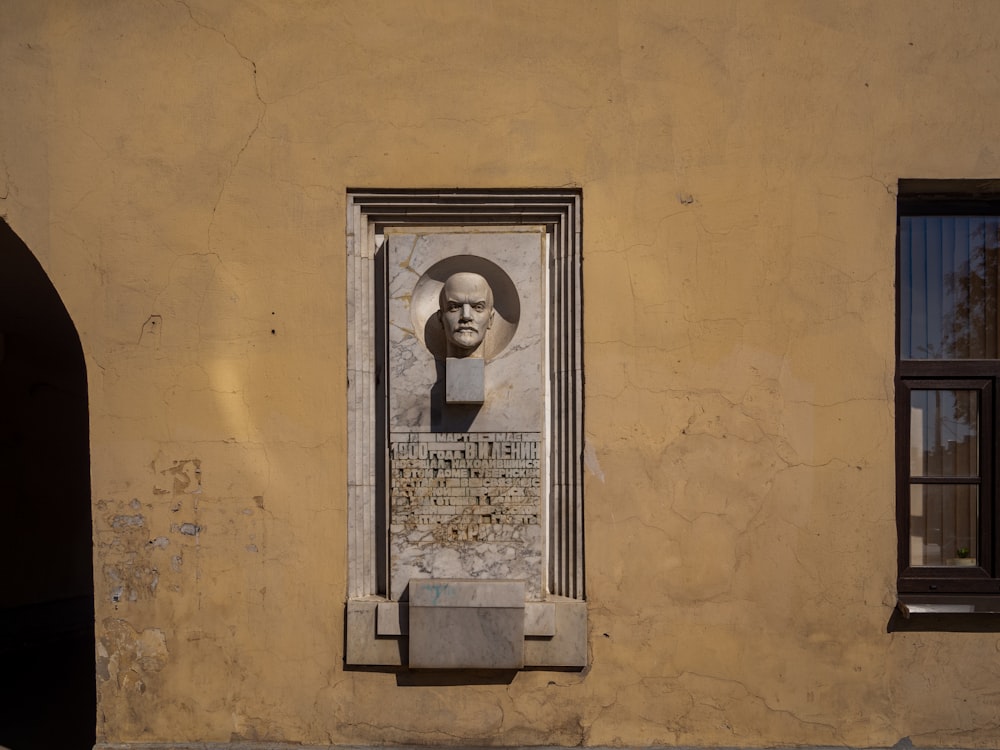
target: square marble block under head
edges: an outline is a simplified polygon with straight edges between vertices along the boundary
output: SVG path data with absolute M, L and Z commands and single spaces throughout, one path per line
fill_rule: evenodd
M 461 358 L 447 357 L 446 362 L 446 402 L 458 404 L 478 404 L 485 402 L 485 375 L 484 360 L 480 358 Z
M 525 584 L 521 581 L 446 579 L 411 579 L 409 585 L 409 667 L 414 668 L 457 669 L 518 669 L 524 666 Z

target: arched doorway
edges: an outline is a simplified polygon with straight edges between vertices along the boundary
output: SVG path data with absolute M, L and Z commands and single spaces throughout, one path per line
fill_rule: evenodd
M 96 697 L 94 662 L 94 609 L 86 369 L 79 337 L 59 295 L 30 251 L 4 221 L 0 220 L 0 572 L 0 745 L 16 750 L 90 750 L 95 743 Z

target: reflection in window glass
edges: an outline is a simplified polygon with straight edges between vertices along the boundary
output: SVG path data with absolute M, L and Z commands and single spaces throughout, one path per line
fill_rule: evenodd
M 981 359 L 998 357 L 998 288 L 1000 216 L 902 216 L 899 228 L 900 254 L 900 354 L 902 359 Z
M 979 419 L 978 392 L 973 390 L 928 389 L 911 391 L 910 477 L 978 477 L 979 433 Z
M 910 566 L 975 565 L 979 516 L 979 406 L 978 391 L 967 389 L 913 389 L 910 394 Z M 941 482 L 941 478 L 968 481 Z
M 942 566 L 965 566 L 977 564 L 977 536 L 979 507 L 979 494 L 977 485 L 915 484 L 910 485 L 910 565 L 919 567 Z

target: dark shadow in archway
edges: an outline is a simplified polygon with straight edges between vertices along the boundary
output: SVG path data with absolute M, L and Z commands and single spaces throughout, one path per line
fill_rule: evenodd
M 86 371 L 79 336 L 58 294 L 34 256 L 7 224 L 0 219 L 0 745 L 16 750 L 91 750 L 95 741 L 96 707 L 92 541 L 89 463 L 89 437 Z

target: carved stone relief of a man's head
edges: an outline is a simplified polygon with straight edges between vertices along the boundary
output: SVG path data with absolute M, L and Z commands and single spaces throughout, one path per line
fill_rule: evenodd
M 440 293 L 438 316 L 444 331 L 450 357 L 482 357 L 484 340 L 488 329 L 492 326 L 495 313 L 493 293 L 486 279 L 478 274 L 467 272 L 460 272 L 452 275 L 447 279 Z

